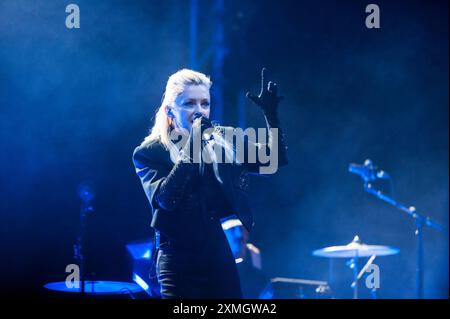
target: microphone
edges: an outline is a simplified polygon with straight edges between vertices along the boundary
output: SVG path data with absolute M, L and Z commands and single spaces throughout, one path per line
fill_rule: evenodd
M 212 121 L 204 116 L 199 112 L 197 112 L 193 114 L 194 121 L 198 119 L 199 118 L 201 118 L 202 123 L 201 128 L 202 126 L 202 130 L 206 128 L 212 127 L 214 125 L 213 121 Z
M 366 159 L 362 165 L 353 163 L 349 164 L 349 169 L 348 167 L 349 172 L 360 176 L 366 182 L 373 181 L 377 179 L 390 179 L 390 176 L 384 171 L 377 168 L 370 159 Z

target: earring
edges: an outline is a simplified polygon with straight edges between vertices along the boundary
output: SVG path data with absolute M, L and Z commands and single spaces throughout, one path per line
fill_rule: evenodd
M 167 117 L 169 127 L 170 126 L 172 126 L 173 121 L 172 117 Z
M 173 117 L 174 117 L 172 112 L 170 108 L 169 108 L 167 112 L 167 118 L 169 127 L 170 126 L 172 126 L 173 122 Z

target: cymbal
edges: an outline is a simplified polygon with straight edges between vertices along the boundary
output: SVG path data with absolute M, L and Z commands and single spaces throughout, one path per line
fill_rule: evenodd
M 116 295 L 141 292 L 142 288 L 138 285 L 133 283 L 113 281 L 85 281 L 85 294 L 106 295 Z M 44 285 L 44 288 L 51 290 L 67 292 L 72 293 L 81 293 L 81 283 L 79 283 L 79 288 L 69 288 L 66 286 L 66 282 L 62 281 L 63 282 L 54 282 Z
M 346 245 L 340 246 L 332 246 L 320 249 L 313 251 L 313 255 L 315 256 L 331 258 L 351 258 L 360 257 L 383 256 L 393 255 L 399 253 L 399 249 L 394 247 L 379 245 L 369 245 L 361 243 L 358 236 L 355 236 L 354 240 L 350 243 Z

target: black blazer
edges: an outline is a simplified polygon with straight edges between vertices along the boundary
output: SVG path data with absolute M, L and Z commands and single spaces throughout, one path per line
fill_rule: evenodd
M 152 215 L 151 226 L 164 234 L 170 238 L 177 238 L 182 233 L 186 236 L 195 236 L 193 229 L 192 234 L 186 234 L 187 231 L 185 226 L 192 224 L 191 218 L 193 213 L 201 209 L 200 203 L 203 199 L 192 189 L 187 190 L 181 200 L 180 204 L 175 211 L 167 211 L 159 207 L 154 198 L 160 184 L 169 173 L 174 165 L 170 158 L 170 154 L 158 141 L 150 144 L 143 143 L 134 150 L 133 157 L 133 161 L 134 165 L 152 209 Z M 251 167 L 246 165 L 240 165 L 225 163 L 219 163 L 219 169 L 220 176 L 223 182 L 220 186 L 222 193 L 217 196 L 223 196 L 230 205 L 222 205 L 216 207 L 218 215 L 222 217 L 232 215 L 236 215 L 249 232 L 254 226 L 252 211 L 249 206 L 246 191 L 248 183 L 248 173 Z

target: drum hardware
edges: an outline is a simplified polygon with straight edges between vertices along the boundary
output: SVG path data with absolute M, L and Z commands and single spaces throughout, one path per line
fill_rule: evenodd
M 308 299 L 312 298 L 317 299 L 325 299 L 331 297 L 331 289 L 326 281 L 311 280 L 294 278 L 274 277 L 270 281 L 263 290 L 260 295 L 260 299 Z
M 357 289 L 358 284 L 362 277 L 369 267 L 372 264 L 376 257 L 374 254 L 373 256 L 371 256 L 367 262 L 356 277 L 356 280 L 353 281 L 351 285 L 352 290 L 353 289 Z M 377 298 L 376 291 L 377 288 L 375 287 L 374 286 L 371 290 L 372 298 L 375 299 Z
M 373 262 L 376 256 L 385 256 L 397 254 L 399 253 L 399 249 L 393 247 L 378 245 L 368 245 L 361 242 L 359 236 L 355 236 L 353 240 L 349 244 L 341 246 L 332 246 L 316 250 L 313 253 L 314 256 L 330 258 L 349 258 L 347 264 L 353 272 L 353 281 L 350 286 L 353 290 L 353 298 L 358 300 L 358 283 L 368 268 Z M 368 261 L 359 272 L 359 259 L 364 257 L 370 257 Z M 374 289 L 372 289 L 372 295 L 376 297 Z

